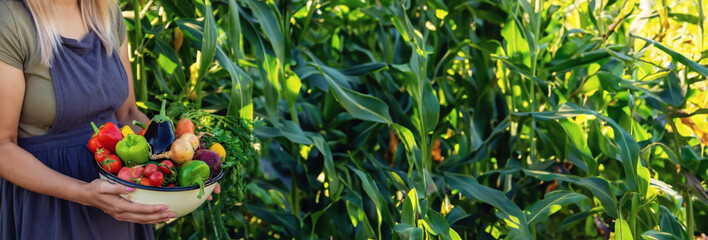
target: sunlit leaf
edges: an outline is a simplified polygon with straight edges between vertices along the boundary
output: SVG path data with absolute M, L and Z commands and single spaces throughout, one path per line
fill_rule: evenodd
M 526 219 L 526 215 L 500 191 L 479 184 L 475 179 L 464 176 L 454 175 L 445 177 L 451 189 L 457 190 L 468 198 L 476 199 L 491 205 L 500 210 L 506 216 L 505 220 L 510 224 L 512 224 L 512 231 L 520 233 L 517 237 L 521 239 L 530 239 L 532 238 L 528 228 L 528 223 Z
M 587 197 L 581 194 L 571 192 L 559 191 L 555 191 L 547 194 L 546 198 L 536 202 L 525 210 L 530 213 L 528 216 L 528 223 L 531 227 L 541 222 L 547 218 L 556 211 L 560 210 L 563 207 L 570 204 L 577 203 L 583 200 L 587 199 Z
M 625 220 L 620 218 L 621 219 L 616 219 L 615 224 L 615 240 L 633 240 L 633 236 L 631 230 L 629 226 Z

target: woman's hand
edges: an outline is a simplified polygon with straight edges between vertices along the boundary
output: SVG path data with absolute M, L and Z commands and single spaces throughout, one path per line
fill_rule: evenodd
M 116 184 L 112 184 L 104 180 L 97 179 L 87 184 L 90 199 L 89 204 L 102 210 L 118 220 L 143 224 L 155 224 L 161 222 L 166 222 L 175 216 L 173 212 L 167 210 L 167 206 L 163 205 L 145 205 L 131 202 L 120 197 L 118 194 L 126 194 L 131 193 L 135 189 L 122 185 Z
M 214 184 L 216 184 L 216 185 L 213 191 L 213 193 L 219 194 L 220 192 L 220 186 L 218 182 Z M 210 201 L 212 200 L 212 196 L 210 195 L 208 198 L 209 202 Z

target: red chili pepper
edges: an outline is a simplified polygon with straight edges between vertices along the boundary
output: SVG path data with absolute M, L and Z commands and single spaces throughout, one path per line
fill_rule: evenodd
M 104 147 L 108 148 L 111 152 L 116 153 L 115 149 L 116 145 L 119 141 L 123 139 L 123 135 L 119 128 L 114 124 L 112 122 L 108 122 L 99 128 L 94 124 L 96 123 L 91 122 L 92 127 L 93 127 L 96 134 L 94 134 L 97 139 L 102 143 Z

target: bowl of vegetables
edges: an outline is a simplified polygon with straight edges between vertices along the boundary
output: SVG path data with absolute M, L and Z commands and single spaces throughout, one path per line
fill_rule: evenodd
M 127 126 L 120 128 L 114 124 L 109 122 L 98 128 L 93 122 L 94 133 L 88 143 L 88 148 L 94 153 L 95 167 L 101 178 L 112 183 L 128 186 L 136 189 L 131 193 L 120 196 L 135 203 L 152 205 L 161 204 L 167 205 L 169 211 L 173 211 L 176 218 L 189 214 L 201 205 L 213 191 L 217 183 L 223 176 L 225 172 L 221 169 L 222 159 L 225 151 L 217 152 L 219 148 L 206 149 L 200 139 L 203 134 L 195 135 L 193 123 L 188 119 L 180 119 L 175 130 L 169 118 L 165 116 L 165 103 L 163 102 L 161 112 L 152 119 L 147 127 L 143 125 L 144 130 L 137 135 Z
M 157 187 L 140 184 L 133 181 L 129 181 L 119 178 L 115 175 L 110 173 L 103 169 L 99 163 L 95 163 L 95 167 L 99 170 L 100 178 L 110 182 L 131 187 L 135 189 L 132 193 L 121 195 L 121 197 L 136 203 L 151 205 L 163 204 L 167 206 L 169 211 L 173 211 L 176 219 L 190 213 L 199 207 L 213 191 L 217 183 L 223 176 L 223 170 L 213 178 L 204 183 L 203 190 L 198 185 L 188 186 L 162 187 Z

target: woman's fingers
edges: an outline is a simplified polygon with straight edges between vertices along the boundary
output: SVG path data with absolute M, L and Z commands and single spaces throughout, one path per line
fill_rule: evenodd
M 131 187 L 117 184 L 112 184 L 107 181 L 103 180 L 95 180 L 96 184 L 95 185 L 97 189 L 95 190 L 99 193 L 104 194 L 127 194 L 132 192 L 135 190 Z
M 220 186 L 218 182 L 217 182 L 213 191 L 213 193 L 215 193 L 219 194 L 220 192 Z M 211 201 L 213 199 L 211 195 L 210 195 L 207 200 Z
M 174 213 L 170 211 L 163 211 L 162 208 L 152 208 L 152 206 L 132 203 L 129 203 L 124 206 L 119 206 L 124 210 L 114 216 L 118 220 L 134 222 L 146 224 L 153 224 L 161 222 L 166 222 L 171 218 L 175 217 Z
M 163 222 L 171 218 L 175 217 L 174 212 L 168 211 L 166 206 L 162 205 L 146 205 L 130 202 L 119 197 L 115 202 L 112 203 L 113 207 L 112 212 L 107 212 L 118 220 L 147 224 L 145 223 L 155 224 L 153 223 Z
M 119 194 L 127 194 L 133 192 L 133 188 L 117 184 L 112 184 L 104 180 L 95 180 L 91 183 L 95 198 L 98 203 L 94 205 L 118 220 L 146 224 L 153 224 L 167 221 L 175 216 L 173 212 L 167 210 L 167 205 L 147 205 L 134 203 L 120 197 Z

